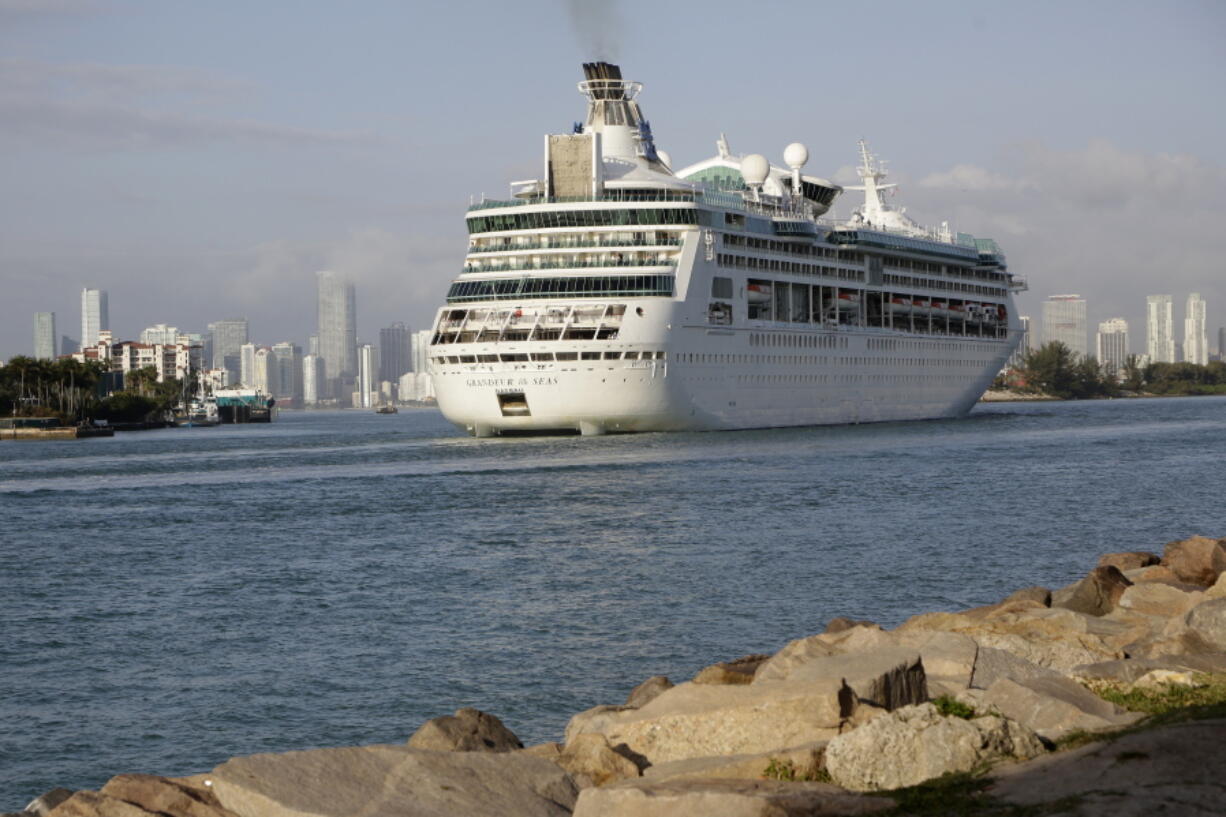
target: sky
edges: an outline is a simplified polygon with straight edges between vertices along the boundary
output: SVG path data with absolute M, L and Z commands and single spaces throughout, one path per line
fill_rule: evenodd
M 580 62 L 604 57 L 645 86 L 640 101 L 659 144 L 679 167 L 713 155 L 721 131 L 737 153 L 762 153 L 779 165 L 784 146 L 799 140 L 810 148 L 806 172 L 853 184 L 857 138 L 888 160 L 896 198 L 917 221 L 995 238 L 1030 289 L 1020 297 L 1021 313 L 1037 316 L 1049 294 L 1078 293 L 1087 298 L 1090 324 L 1118 316 L 1130 321 L 1132 351 L 1144 352 L 1144 298 L 1152 293 L 1172 294 L 1179 337 L 1185 299 L 1197 291 L 1207 300 L 1210 332 L 1226 324 L 1226 47 L 1226 2 L 888 2 L 860 3 L 525 0 L 502 2 L 81 0 L 0 0 L 0 360 L 33 352 L 33 313 L 54 310 L 59 334 L 80 337 L 80 289 L 108 290 L 111 328 L 125 340 L 158 322 L 197 332 L 218 318 L 248 317 L 253 342 L 302 342 L 315 330 L 315 271 L 346 271 L 357 283 L 359 337 L 372 342 L 394 320 L 425 329 L 465 259 L 464 210 L 474 196 L 506 197 L 510 180 L 539 177 L 543 134 L 567 132 L 583 114 Z M 835 212 L 848 214 L 858 194 L 847 192 Z

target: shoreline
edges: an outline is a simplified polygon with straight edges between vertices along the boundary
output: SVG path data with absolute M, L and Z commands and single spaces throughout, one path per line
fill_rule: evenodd
M 371 815 L 577 815 L 581 817 L 669 814 L 858 814 L 895 809 L 915 787 L 949 774 L 976 786 L 956 796 L 984 798 L 982 805 L 1031 803 L 1062 785 L 1098 797 L 1084 767 L 1125 742 L 1138 757 L 1111 783 L 1159 806 L 1205 782 L 1196 775 L 1226 777 L 1226 757 L 1206 761 L 1200 742 L 1226 739 L 1226 539 L 1192 538 L 1168 544 L 1162 553 L 1107 553 L 1085 577 L 1061 589 L 1025 588 L 994 604 L 958 612 L 918 613 L 891 630 L 867 621 L 836 618 L 820 633 L 796 639 L 774 652 L 714 663 L 680 684 L 656 675 L 633 689 L 624 703 L 600 705 L 571 716 L 562 742 L 525 747 L 496 716 L 468 708 L 427 721 L 403 744 L 292 751 L 233 758 L 210 772 L 178 778 L 122 773 L 97 792 L 56 790 L 23 815 L 237 817 L 351 814 L 358 806 Z M 1222 697 L 1180 733 L 1125 704 L 1137 696 L 1217 694 Z M 1156 756 L 1158 745 L 1166 755 L 1192 752 L 1174 767 Z

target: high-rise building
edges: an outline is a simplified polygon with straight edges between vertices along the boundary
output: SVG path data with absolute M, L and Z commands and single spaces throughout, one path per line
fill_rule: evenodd
M 419 374 L 424 374 L 428 372 L 427 359 L 430 342 L 433 334 L 431 330 L 420 330 L 412 334 L 411 346 L 412 372 Z
M 320 354 L 319 349 L 319 337 L 317 333 L 309 335 L 308 339 L 307 354 L 317 356 Z
M 256 370 L 255 372 L 257 347 L 251 343 L 245 343 L 240 348 L 239 360 L 238 381 L 241 385 L 249 387 L 256 387 Z
M 1218 351 L 1219 359 L 1226 361 L 1226 327 L 1220 327 L 1218 331 Z
M 254 350 L 253 361 L 253 375 L 250 382 L 244 381 L 246 385 L 252 386 L 266 395 L 272 395 L 274 387 L 274 381 L 277 368 L 276 359 L 269 347 L 260 347 Z
M 1173 362 L 1177 361 L 1173 331 L 1173 312 L 1172 297 L 1168 295 L 1149 295 L 1147 299 L 1147 318 L 1146 353 L 1151 363 L 1166 362 Z
M 302 353 L 301 347 L 290 342 L 283 342 L 274 345 L 271 349 L 275 362 L 275 372 L 271 392 L 281 406 L 300 406 L 303 398 L 302 382 L 303 378 Z
M 140 342 L 147 344 L 158 344 L 171 345 L 176 343 L 179 333 L 177 327 L 169 326 L 165 324 L 157 324 L 143 330 L 140 334 Z
M 1026 356 L 1032 349 L 1031 320 L 1029 316 L 1019 316 L 1019 321 L 1021 325 L 1021 338 L 1015 350 L 1007 362 L 1007 368 L 1020 369 L 1024 363 Z
M 1208 362 L 1208 333 L 1206 323 L 1206 301 L 1197 293 L 1191 293 L 1187 298 L 1185 317 L 1183 352 L 1183 361 L 1205 366 Z
M 1043 344 L 1059 341 L 1072 351 L 1083 357 L 1087 355 L 1086 301 L 1076 294 L 1050 296 L 1043 304 L 1043 317 L 1042 334 Z
M 378 362 L 375 348 L 370 344 L 364 344 L 358 350 L 357 398 L 354 403 L 355 407 L 368 408 L 372 407 L 373 401 L 377 397 L 378 383 L 377 378 Z
M 53 359 L 57 357 L 55 316 L 55 312 L 36 312 L 34 322 L 34 357 L 40 359 Z
M 82 290 L 81 305 L 81 340 L 82 348 L 93 346 L 97 344 L 100 332 L 110 329 L 108 296 L 106 290 L 91 289 L 87 288 Z
M 331 395 L 342 395 L 349 390 L 357 371 L 356 308 L 355 287 L 344 275 L 330 271 L 317 272 L 318 295 L 318 328 L 320 355 L 324 361 L 326 389 Z
M 224 319 L 207 325 L 212 338 L 212 368 L 223 369 L 229 373 L 227 382 L 231 384 L 241 380 L 241 347 L 248 342 L 248 322 L 246 318 Z
M 302 366 L 303 404 L 308 405 L 317 405 L 323 398 L 320 390 L 324 380 L 322 359 L 318 355 L 308 354 L 302 358 Z
M 411 350 L 411 333 L 402 322 L 396 322 L 380 330 L 379 354 L 380 356 L 379 381 L 399 382 L 399 377 L 412 369 Z
M 1113 375 L 1117 375 L 1125 366 L 1128 356 L 1128 323 L 1122 318 L 1113 318 L 1099 324 L 1096 340 L 1096 357 L 1103 369 Z

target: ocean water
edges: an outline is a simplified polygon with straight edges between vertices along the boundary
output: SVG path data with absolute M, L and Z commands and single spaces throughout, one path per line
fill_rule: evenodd
M 15 809 L 52 786 L 95 787 L 119 772 L 196 773 L 240 754 L 350 744 L 402 742 L 426 719 L 471 705 L 496 714 L 527 743 L 559 739 L 569 715 L 600 703 L 620 703 L 635 684 L 656 673 L 681 681 L 708 663 L 775 649 L 843 614 L 895 625 L 914 613 L 989 603 L 1024 585 L 1060 586 L 1080 576 L 1107 550 L 1151 549 L 1195 533 L 1226 536 L 1226 397 L 980 406 L 965 420 L 744 432 L 475 440 L 461 436 L 434 411 L 283 413 L 277 424 L 127 433 L 108 439 L 0 445 L 0 810 Z

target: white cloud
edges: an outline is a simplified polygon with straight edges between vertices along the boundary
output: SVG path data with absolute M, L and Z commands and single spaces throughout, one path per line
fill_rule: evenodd
M 922 187 L 941 189 L 951 189 L 963 191 L 1017 191 L 1033 185 L 1024 179 L 1012 179 L 977 166 L 966 164 L 960 164 L 947 171 L 930 174 L 917 183 Z

